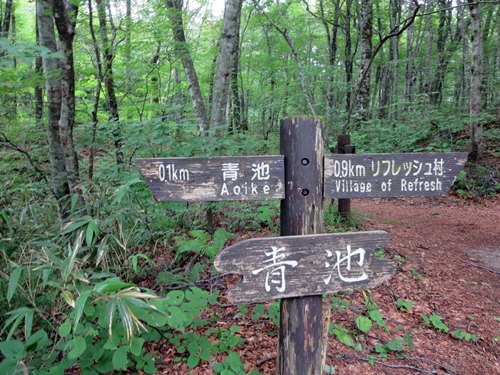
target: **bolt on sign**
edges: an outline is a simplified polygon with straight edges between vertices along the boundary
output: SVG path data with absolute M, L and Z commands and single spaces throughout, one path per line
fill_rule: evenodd
M 284 199 L 284 158 L 280 156 L 249 156 L 247 157 L 219 157 L 197 158 L 169 158 L 137 159 L 136 164 L 156 199 L 160 201 L 207 201 Z
M 324 157 L 324 198 L 370 198 L 393 197 L 428 197 L 445 195 L 450 189 L 456 177 L 465 164 L 468 154 L 463 152 L 437 153 L 431 153 L 373 154 L 340 154 Z
M 229 247 L 220 252 L 215 260 L 215 269 L 222 274 L 235 274 L 242 275 L 242 281 L 236 287 L 229 290 L 228 296 L 234 303 L 247 302 L 260 302 L 276 299 L 295 297 L 374 287 L 390 279 L 398 267 L 392 262 L 374 256 L 375 249 L 387 242 L 389 237 L 385 231 L 369 231 L 365 232 L 274 237 L 245 240 Z

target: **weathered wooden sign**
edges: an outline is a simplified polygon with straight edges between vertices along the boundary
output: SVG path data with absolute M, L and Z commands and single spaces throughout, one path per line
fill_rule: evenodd
M 463 168 L 467 159 L 467 153 L 462 152 L 436 153 L 425 153 L 377 154 L 338 154 L 324 157 L 324 198 L 370 198 L 393 197 L 412 197 L 421 196 L 425 197 L 445 195 L 450 189 L 457 175 Z
M 389 237 L 385 231 L 369 231 L 348 233 L 274 237 L 245 240 L 223 250 L 215 259 L 215 267 L 219 273 L 243 275 L 242 282 L 228 292 L 228 297 L 235 302 L 258 302 L 274 299 L 312 295 L 364 288 L 374 287 L 389 279 L 395 273 L 397 266 L 388 260 L 379 258 L 374 255 L 374 250 L 388 241 Z
M 160 158 L 136 159 L 136 164 L 156 199 L 160 201 L 211 201 L 234 200 L 257 200 L 284 199 L 284 156 L 246 156 L 244 157 L 175 158 Z

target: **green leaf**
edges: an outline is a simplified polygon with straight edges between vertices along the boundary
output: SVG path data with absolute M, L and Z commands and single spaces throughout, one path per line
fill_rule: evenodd
M 9 358 L 7 358 L 0 362 L 0 373 L 3 374 L 8 375 L 12 375 L 16 374 L 16 370 L 18 365 L 18 360 L 13 359 Z
M 128 366 L 128 359 L 127 355 L 128 351 L 128 347 L 124 346 L 123 346 L 114 351 L 112 361 L 114 370 L 127 370 Z
M 404 346 L 404 342 L 402 338 L 397 338 L 388 342 L 386 345 L 387 348 L 392 351 L 399 351 L 403 350 Z
M 412 302 L 408 300 L 404 300 L 398 299 L 396 302 L 397 307 L 402 311 L 406 311 L 412 308 L 413 307 L 413 303 Z
M 84 290 L 78 297 L 76 301 L 74 313 L 74 319 L 73 332 L 76 332 L 76 330 L 84 310 L 88 297 L 90 296 L 91 290 Z
M 68 358 L 71 359 L 76 359 L 80 357 L 84 352 L 86 348 L 86 342 L 83 336 L 77 336 L 71 341 L 72 349 L 68 354 Z
M 359 330 L 366 333 L 367 332 L 372 328 L 372 323 L 370 319 L 364 316 L 359 316 L 356 320 L 356 324 Z
M 442 321 L 442 317 L 438 315 L 434 314 L 430 316 L 429 319 L 434 327 L 439 331 L 446 332 L 449 330 L 445 323 Z
M 170 306 L 168 310 L 169 312 L 168 324 L 173 328 L 180 330 L 181 330 L 185 327 L 184 323 L 185 323 L 187 319 L 186 315 L 179 307 L 175 306 Z
M 386 324 L 380 311 L 378 310 L 370 310 L 368 313 L 370 319 L 377 323 L 378 326 L 383 327 L 386 325 Z
M 133 355 L 138 356 L 140 356 L 142 353 L 142 348 L 145 341 L 144 338 L 137 337 L 133 337 L 130 346 L 130 351 Z
M 6 358 L 13 359 L 17 361 L 18 360 L 22 359 L 22 358 L 24 354 L 24 347 L 23 343 L 17 340 L 5 340 L 7 341 L 0 342 L 0 351 L 4 356 Z
M 240 373 L 244 371 L 244 367 L 239 356 L 236 352 L 231 351 L 229 353 L 226 361 L 229 365 L 232 370 L 236 373 Z
M 197 355 L 193 355 L 193 354 L 189 356 L 187 360 L 187 364 L 190 370 L 191 369 L 192 369 L 198 365 L 200 361 L 200 359 Z
M 121 281 L 119 277 L 113 277 L 101 282 L 96 284 L 93 290 L 97 292 L 97 293 L 102 294 L 112 292 L 114 291 L 124 289 L 133 286 L 133 284 L 131 283 L 126 283 L 122 281 Z
M 23 268 L 22 266 L 16 266 L 12 272 L 9 280 L 7 292 L 7 301 L 10 302 L 16 290 L 20 276 L 22 272 Z
M 59 327 L 58 332 L 60 337 L 66 337 L 71 331 L 71 324 L 69 320 L 67 318 Z

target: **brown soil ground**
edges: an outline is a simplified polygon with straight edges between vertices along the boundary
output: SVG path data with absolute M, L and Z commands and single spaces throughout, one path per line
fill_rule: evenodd
M 387 257 L 398 261 L 399 271 L 389 282 L 371 291 L 370 296 L 380 309 L 389 329 L 375 328 L 364 335 L 355 329 L 355 319 L 365 310 L 364 299 L 368 292 L 360 291 L 337 296 L 349 302 L 350 306 L 343 311 L 332 310 L 332 320 L 352 330 L 354 338 L 362 345 L 362 351 L 357 351 L 340 343 L 333 335 L 329 337 L 327 364 L 335 368 L 335 374 L 427 374 L 486 375 L 500 374 L 500 198 L 480 203 L 467 202 L 450 196 L 442 198 L 423 199 L 356 200 L 352 202 L 353 211 L 362 218 L 361 230 L 381 229 L 389 232 L 391 239 L 385 249 Z M 235 306 L 227 305 L 223 295 L 220 300 L 218 325 L 228 328 L 233 324 L 241 325 L 240 335 L 246 340 L 238 350 L 247 370 L 257 369 L 261 374 L 274 374 L 277 343 L 277 328 L 268 320 L 252 321 L 249 315 L 242 318 Z M 451 332 L 458 329 L 477 335 L 477 342 L 468 342 L 454 338 L 450 333 L 440 332 L 424 324 L 420 314 L 441 316 Z M 410 334 L 415 346 L 383 359 L 374 352 L 375 345 L 381 345 L 406 333 Z M 185 363 L 175 363 L 175 349 L 167 344 L 160 350 L 164 363 L 161 374 L 189 374 Z M 413 301 L 413 308 L 406 312 L 399 311 L 396 305 L 397 299 Z M 203 362 L 192 374 L 213 374 L 210 363 Z M 372 355 L 375 363 L 365 362 Z M 213 360 L 221 361 L 222 357 Z

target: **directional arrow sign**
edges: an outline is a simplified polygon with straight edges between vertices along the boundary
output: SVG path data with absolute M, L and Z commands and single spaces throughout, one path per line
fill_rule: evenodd
M 445 195 L 451 187 L 457 175 L 464 167 L 468 154 L 460 151 L 450 153 L 414 153 L 392 154 L 338 154 L 330 156 L 324 158 L 324 198 L 359 198 L 435 196 Z
M 246 156 L 244 157 L 177 158 L 136 159 L 136 164 L 156 199 L 162 201 L 211 201 L 234 200 L 257 200 L 284 199 L 284 156 Z
M 235 302 L 258 302 L 274 299 L 312 295 L 364 288 L 374 287 L 391 278 L 397 268 L 395 264 L 387 260 L 374 256 L 374 250 L 388 241 L 389 235 L 383 231 L 275 237 L 245 240 L 223 250 L 215 259 L 215 267 L 219 273 L 243 275 L 242 281 L 234 288 L 229 291 L 228 297 Z

